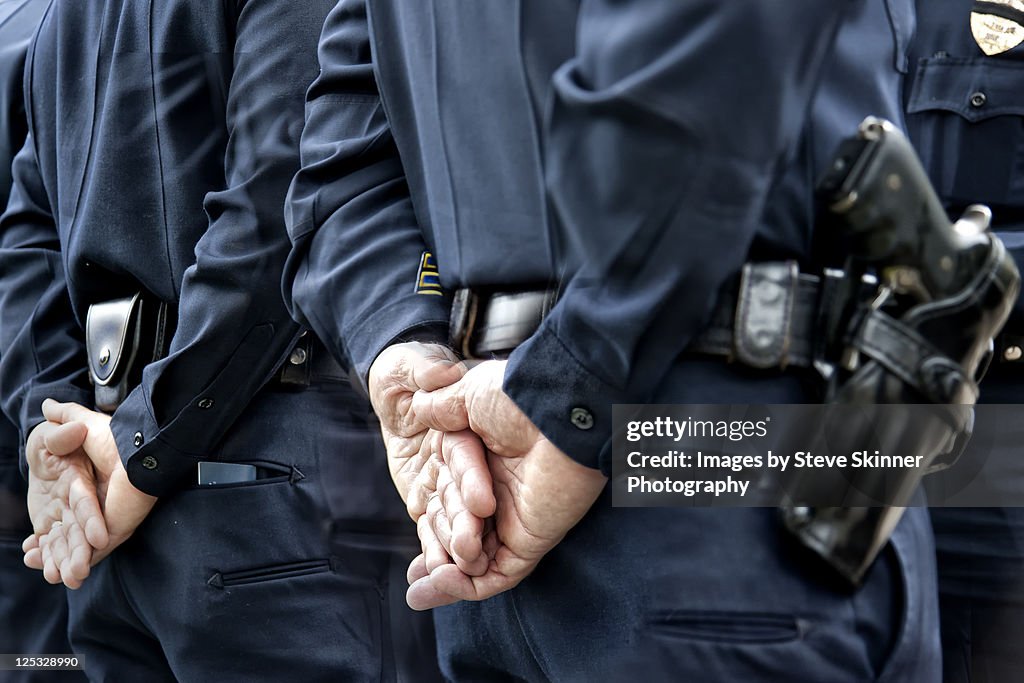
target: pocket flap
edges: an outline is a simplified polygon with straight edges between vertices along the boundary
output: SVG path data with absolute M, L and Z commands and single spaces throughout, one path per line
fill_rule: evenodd
M 921 60 L 918 67 L 907 110 L 911 114 L 934 110 L 943 110 L 958 114 L 970 122 L 974 122 L 1001 115 L 1024 115 L 1024 63 L 987 57 L 966 58 L 935 57 Z
M 139 328 L 138 321 L 141 305 L 140 294 L 129 298 L 119 299 L 91 305 L 88 311 L 86 322 L 86 344 L 91 379 L 95 385 L 104 386 L 116 381 L 121 369 L 130 366 L 137 351 Z

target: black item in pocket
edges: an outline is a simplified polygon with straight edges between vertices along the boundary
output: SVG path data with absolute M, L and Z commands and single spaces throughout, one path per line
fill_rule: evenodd
M 165 356 L 173 332 L 168 305 L 162 301 L 139 293 L 131 297 L 94 304 L 89 307 L 86 323 L 86 343 L 89 365 L 89 377 L 94 386 L 96 409 L 111 414 L 124 400 L 130 391 L 141 382 L 142 372 L 146 365 Z

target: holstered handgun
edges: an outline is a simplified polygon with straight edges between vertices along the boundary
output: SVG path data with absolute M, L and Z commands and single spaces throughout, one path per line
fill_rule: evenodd
M 863 410 L 864 419 L 825 425 L 832 443 L 859 444 L 869 440 L 885 451 L 911 457 L 923 455 L 921 468 L 882 472 L 868 468 L 851 468 L 841 474 L 851 488 L 880 503 L 871 507 L 813 507 L 805 504 L 814 485 L 812 473 L 791 481 L 782 512 L 787 529 L 856 586 L 892 533 L 924 475 L 953 464 L 971 435 L 978 383 L 992 354 L 993 340 L 1007 320 L 1020 288 L 1020 275 L 1000 240 L 987 230 L 991 215 L 986 207 L 972 206 L 956 224 L 952 224 L 907 139 L 890 122 L 870 117 L 860 125 L 857 135 L 842 142 L 833 162 L 817 187 L 830 219 L 821 228 L 845 243 L 849 257 L 845 266 L 847 282 L 863 283 L 865 275 L 876 274 L 878 285 L 869 301 L 851 294 L 863 289 L 851 286 L 829 341 L 829 403 L 868 407 L 889 404 L 929 404 L 921 422 L 909 426 L 900 411 Z

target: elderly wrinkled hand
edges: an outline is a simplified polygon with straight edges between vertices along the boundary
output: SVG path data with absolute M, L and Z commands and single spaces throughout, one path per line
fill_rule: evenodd
M 427 470 L 424 477 L 435 477 L 434 493 L 423 481 L 418 487 L 429 494 L 410 505 L 410 513 L 420 513 L 419 529 L 424 552 L 410 565 L 408 603 L 416 609 L 427 609 L 458 600 L 483 600 L 513 587 L 530 574 L 539 562 L 588 511 L 608 480 L 601 472 L 578 464 L 552 444 L 502 390 L 505 361 L 487 361 L 471 369 L 457 383 L 432 391 L 417 392 L 411 406 L 419 421 L 438 431 L 453 435 L 470 430 L 483 441 L 484 450 L 455 446 L 440 449 L 441 457 L 437 465 Z M 494 518 L 465 521 L 457 527 L 451 521 L 468 513 L 467 501 L 479 498 L 489 477 L 495 500 Z M 458 546 L 462 552 L 461 562 L 446 562 L 442 550 Z M 479 558 L 466 557 L 467 549 L 480 547 Z M 463 566 L 474 568 L 474 573 L 464 572 Z

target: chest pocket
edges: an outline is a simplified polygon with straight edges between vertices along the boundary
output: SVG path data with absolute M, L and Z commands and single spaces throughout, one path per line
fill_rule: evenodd
M 934 57 L 922 59 L 917 66 L 907 108 L 909 130 L 929 173 L 943 198 L 953 204 L 977 202 L 1019 210 L 1024 209 L 1024 69 L 1024 63 L 1007 55 L 998 57 L 949 57 L 940 53 Z M 1001 217 L 997 210 L 995 218 L 998 223 Z

